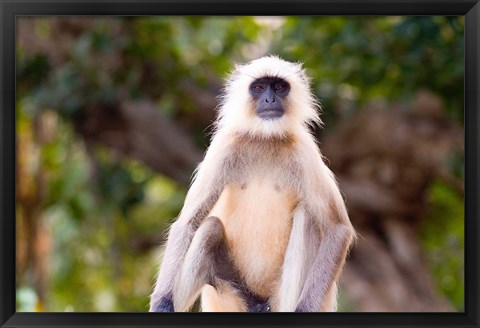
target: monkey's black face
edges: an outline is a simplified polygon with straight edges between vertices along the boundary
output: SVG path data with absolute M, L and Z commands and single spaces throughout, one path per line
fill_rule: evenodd
M 256 103 L 256 114 L 263 119 L 274 119 L 282 117 L 284 114 L 285 110 L 283 102 L 289 93 L 290 89 L 290 85 L 283 79 L 276 77 L 263 77 L 254 81 L 250 86 L 250 92 Z

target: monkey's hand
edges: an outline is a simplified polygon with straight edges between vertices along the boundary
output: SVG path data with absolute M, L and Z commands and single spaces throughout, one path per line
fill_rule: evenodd
M 163 297 L 158 304 L 157 304 L 152 308 L 151 312 L 175 312 L 174 309 L 173 302 L 171 298 Z

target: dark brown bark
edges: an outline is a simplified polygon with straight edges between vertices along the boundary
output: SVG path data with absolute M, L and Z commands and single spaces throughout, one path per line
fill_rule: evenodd
M 426 92 L 420 92 L 412 108 L 370 109 L 362 110 L 354 117 L 343 122 L 322 141 L 322 147 L 332 169 L 339 178 L 340 187 L 345 196 L 350 216 L 359 234 L 359 238 L 349 257 L 342 281 L 342 289 L 360 311 L 387 311 L 391 312 L 428 311 L 453 311 L 452 307 L 437 291 L 421 247 L 417 231 L 418 223 L 425 219 L 428 213 L 427 187 L 435 179 L 442 179 L 459 191 L 463 192 L 463 182 L 449 173 L 447 161 L 453 152 L 463 153 L 463 130 L 445 118 L 437 98 Z

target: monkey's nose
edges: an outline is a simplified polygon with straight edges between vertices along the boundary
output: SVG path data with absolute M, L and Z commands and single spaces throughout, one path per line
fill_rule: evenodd
M 273 97 L 271 98 L 266 98 L 266 102 L 269 103 L 274 103 L 275 102 L 275 98 Z

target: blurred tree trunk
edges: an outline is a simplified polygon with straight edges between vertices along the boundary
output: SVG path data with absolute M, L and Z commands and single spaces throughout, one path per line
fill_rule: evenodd
M 134 103 L 126 101 L 115 106 L 99 104 L 88 108 L 83 111 L 82 115 L 74 120 L 75 131 L 83 137 L 87 144 L 101 144 L 107 147 L 118 155 L 132 157 L 144 163 L 153 169 L 170 177 L 184 186 L 188 186 L 194 167 L 202 160 L 202 153 L 195 146 L 186 130 L 171 120 L 163 116 L 152 102 L 147 100 Z
M 38 297 L 37 310 L 42 311 L 46 303 L 48 291 L 48 273 L 47 260 L 51 252 L 51 242 L 49 233 L 45 230 L 42 214 L 45 196 L 45 188 L 47 184 L 48 177 L 42 166 L 42 146 L 48 142 L 55 130 L 54 121 L 52 113 L 44 112 L 36 117 L 31 127 L 17 139 L 16 184 L 16 198 L 19 205 L 17 213 L 17 236 L 16 269 L 18 273 L 17 278 L 17 285 L 22 283 L 19 279 L 25 277 L 33 287 Z M 26 241 L 25 245 L 18 241 Z
M 463 182 L 454 178 L 448 171 L 447 162 L 450 153 L 463 153 L 463 130 L 453 124 L 443 116 L 444 112 L 437 98 L 426 92 L 419 92 L 412 108 L 369 109 L 363 110 L 350 119 L 344 121 L 322 141 L 322 149 L 339 180 L 340 188 L 345 195 L 350 216 L 359 234 L 358 240 L 350 255 L 342 280 L 342 288 L 360 311 L 419 312 L 455 311 L 449 303 L 438 294 L 422 251 L 417 230 L 418 224 L 426 218 L 428 201 L 427 188 L 433 179 L 442 179 L 463 193 Z

